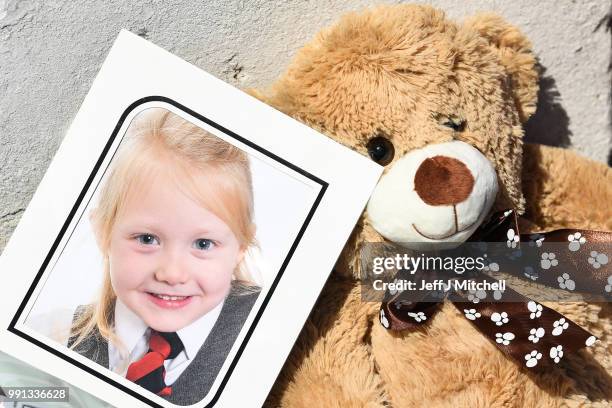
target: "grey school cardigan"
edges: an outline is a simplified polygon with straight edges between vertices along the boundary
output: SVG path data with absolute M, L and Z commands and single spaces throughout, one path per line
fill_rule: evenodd
M 194 358 L 186 369 L 172 385 L 172 395 L 163 398 L 177 405 L 192 405 L 203 399 L 208 393 L 218 373 L 237 337 L 259 293 L 255 292 L 244 294 L 237 294 L 233 291 L 226 298 L 220 314 L 209 335 Z M 107 369 L 109 365 L 108 342 L 95 331 L 76 347 L 74 350 Z M 74 315 L 75 319 L 87 306 L 79 306 Z M 68 348 L 74 343 L 75 338 L 70 338 L 68 342 Z

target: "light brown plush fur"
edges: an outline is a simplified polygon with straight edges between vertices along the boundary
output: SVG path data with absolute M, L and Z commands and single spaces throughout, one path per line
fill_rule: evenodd
M 528 219 L 527 229 L 571 227 L 612 230 L 612 173 L 607 166 L 587 160 L 569 151 L 541 146 L 522 146 L 523 124 L 535 110 L 538 77 L 529 41 L 514 27 L 495 15 L 480 15 L 458 24 L 447 19 L 442 11 L 423 6 L 385 6 L 344 17 L 301 49 L 284 75 L 267 91 L 251 91 L 261 100 L 323 132 L 348 147 L 367 155 L 366 144 L 370 138 L 382 134 L 395 144 L 395 160 L 408 151 L 432 144 L 458 139 L 477 147 L 496 167 L 500 186 L 495 209 L 514 207 Z M 502 353 L 450 304 L 443 305 L 440 312 L 422 329 L 397 333 L 387 331 L 377 322 L 378 305 L 360 300 L 358 257 L 360 243 L 383 241 L 364 216 L 356 227 L 268 399 L 267 406 L 304 407 L 320 406 L 353 407 L 438 407 L 609 406 L 612 396 L 612 308 L 605 304 L 567 303 L 550 305 L 602 338 L 593 349 L 568 356 L 559 368 L 543 375 L 530 374 Z M 465 131 L 455 131 L 439 124 L 449 117 L 466 121 Z

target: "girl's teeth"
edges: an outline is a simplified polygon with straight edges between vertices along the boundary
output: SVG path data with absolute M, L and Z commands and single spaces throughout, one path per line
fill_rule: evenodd
M 178 300 L 182 300 L 186 298 L 186 296 L 169 296 L 157 294 L 154 294 L 154 296 L 164 300 L 169 300 L 173 301 Z

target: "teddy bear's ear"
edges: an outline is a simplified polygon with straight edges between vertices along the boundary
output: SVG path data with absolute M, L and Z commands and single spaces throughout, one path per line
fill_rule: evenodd
M 483 13 L 470 18 L 465 21 L 463 27 L 477 32 L 488 41 L 490 45 L 496 49 L 502 64 L 510 76 L 514 99 L 523 124 L 535 112 L 536 108 L 538 88 L 538 71 L 536 67 L 536 59 L 531 49 L 531 43 L 519 29 L 509 24 L 500 16 L 490 13 Z

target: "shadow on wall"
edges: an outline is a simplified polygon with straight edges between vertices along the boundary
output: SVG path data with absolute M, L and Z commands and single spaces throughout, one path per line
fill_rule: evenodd
M 606 32 L 609 32 L 611 41 L 610 45 L 612 51 L 612 4 L 611 4 L 609 13 L 599 21 L 594 31 L 604 28 Z M 612 52 L 611 57 L 608 67 L 608 71 L 610 74 L 610 90 L 609 97 L 610 107 L 609 114 L 610 122 L 609 126 L 612 131 Z M 608 165 L 612 167 L 612 149 L 611 149 L 608 156 Z M 612 133 L 611 135 L 611 143 L 612 141 Z
M 571 132 L 569 129 L 570 120 L 565 110 L 561 104 L 561 96 L 559 92 L 554 78 L 546 75 L 546 68 L 539 63 L 537 64 L 540 76 L 537 108 L 534 115 L 529 119 L 525 125 L 525 141 L 528 142 L 560 147 L 567 147 L 571 144 L 570 140 Z

